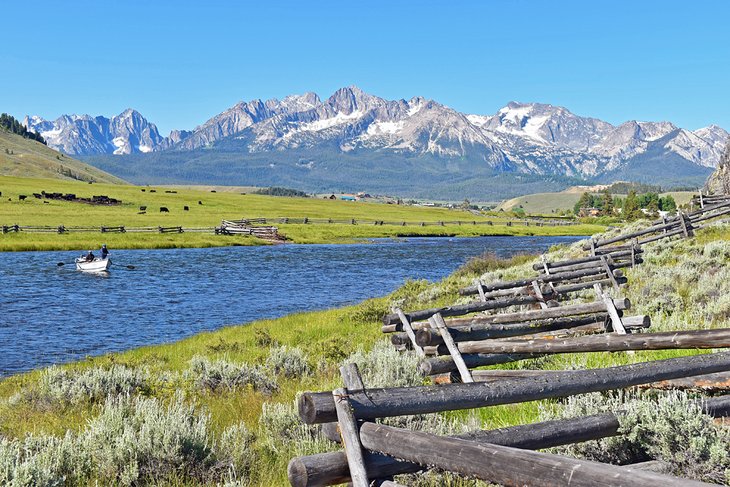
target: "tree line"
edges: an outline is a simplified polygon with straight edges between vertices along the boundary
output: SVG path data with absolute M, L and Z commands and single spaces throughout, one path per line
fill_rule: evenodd
M 0 116 L 0 127 L 4 128 L 4 129 L 28 139 L 34 140 L 46 145 L 46 142 L 39 132 L 29 131 L 25 126 L 12 116 L 6 113 L 2 113 Z
M 674 198 L 670 195 L 662 197 L 657 192 L 648 192 L 641 194 L 632 189 L 625 198 L 613 196 L 608 189 L 598 194 L 584 192 L 574 207 L 574 213 L 578 215 L 589 210 L 597 210 L 599 216 L 618 216 L 626 220 L 633 220 L 645 217 L 647 215 L 655 216 L 659 211 L 674 212 L 678 209 Z
M 264 195 L 276 196 L 291 197 L 306 197 L 310 196 L 305 192 L 300 190 L 288 188 L 280 187 L 267 187 L 269 188 L 264 188 L 253 191 L 252 195 L 253 194 Z

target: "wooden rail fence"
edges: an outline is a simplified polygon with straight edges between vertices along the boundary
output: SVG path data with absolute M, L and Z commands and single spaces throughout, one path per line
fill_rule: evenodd
M 632 303 L 611 296 L 605 289 L 611 289 L 615 296 L 627 279 L 621 270 L 642 264 L 643 244 L 675 236 L 687 238 L 710 221 L 730 213 L 730 198 L 699 195 L 693 203 L 701 209 L 658 222 L 643 230 L 586 244 L 589 256 L 555 262 L 542 261 L 531 266 L 538 274 L 524 279 L 476 283 L 460 290 L 461 296 L 479 296 L 476 301 L 438 308 L 407 311 L 395 308 L 383 318 L 382 330 L 398 349 L 414 349 L 421 358 L 419 369 L 435 383 L 429 386 L 367 389 L 353 363 L 340 369 L 345 387 L 334 391 L 302 393 L 297 400 L 300 419 L 306 424 L 323 424 L 324 435 L 342 445 L 343 451 L 292 458 L 288 468 L 290 484 L 299 487 L 351 482 L 353 486 L 396 485 L 392 476 L 435 468 L 505 485 L 597 485 L 676 486 L 709 485 L 650 471 L 654 463 L 618 466 L 531 451 L 538 449 L 618 435 L 621 410 L 603 414 L 445 437 L 374 423 L 379 418 L 470 409 L 633 387 L 688 388 L 710 391 L 730 391 L 730 352 L 720 352 L 588 370 L 473 370 L 478 367 L 561 353 L 679 349 L 730 349 L 730 328 L 649 333 L 650 316 L 623 316 Z M 720 418 L 730 415 L 730 395 L 700 401 L 705 413 Z M 575 292 L 593 289 L 595 301 L 562 304 Z
M 260 217 L 258 218 L 243 218 L 238 222 L 243 222 L 249 225 L 262 225 L 274 223 L 279 224 L 334 224 L 357 225 L 372 225 L 379 226 L 383 225 L 402 226 L 469 226 L 484 225 L 491 226 L 496 225 L 519 226 L 566 226 L 579 225 L 580 222 L 567 220 L 541 219 L 537 218 L 531 219 L 481 220 L 451 220 L 435 221 L 371 220 L 350 218 L 344 219 L 297 217 L 282 217 L 268 218 Z

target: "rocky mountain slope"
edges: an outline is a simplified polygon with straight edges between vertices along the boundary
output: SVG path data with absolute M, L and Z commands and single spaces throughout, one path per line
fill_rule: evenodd
M 306 168 L 325 165 L 336 158 L 367 166 L 375 160 L 389 158 L 394 165 L 419 171 L 439 171 L 454 178 L 455 166 L 460 166 L 465 179 L 475 172 L 600 181 L 626 179 L 669 184 L 700 184 L 718 163 L 729 132 L 715 125 L 692 131 L 678 127 L 669 122 L 648 122 L 630 121 L 617 126 L 597 119 L 575 115 L 565 108 L 544 104 L 511 102 L 493 115 L 464 114 L 432 100 L 416 97 L 406 100 L 387 100 L 364 92 L 354 86 L 340 89 L 323 101 L 314 92 L 263 101 L 241 102 L 190 131 L 174 131 L 166 138 L 161 138 L 155 126 L 131 109 L 116 117 L 64 116 L 51 123 L 38 117 L 26 118 L 26 125 L 42 134 L 50 145 L 70 154 L 88 155 L 176 152 L 175 158 L 190 170 L 191 163 L 209 167 L 212 160 L 221 161 L 233 153 L 252 163 L 267 154 L 275 167 L 284 154 Z M 256 176 L 247 183 L 263 185 L 265 178 Z M 197 151 L 202 149 L 208 153 L 202 165 Z M 424 161 L 425 168 L 418 168 L 418 160 Z M 169 160 L 164 155 L 153 159 Z
M 155 125 L 150 123 L 138 112 L 132 109 L 128 109 L 120 114 L 109 118 L 101 116 L 93 117 L 89 115 L 64 115 L 53 121 L 49 121 L 37 116 L 30 117 L 26 116 L 23 122 L 25 126 L 43 134 L 49 146 L 70 155 L 114 154 L 118 155 L 150 152 L 164 146 L 165 140 L 160 135 Z
M 714 173 L 709 178 L 705 186 L 706 191 L 711 194 L 730 194 L 730 141 L 728 141 L 718 166 Z

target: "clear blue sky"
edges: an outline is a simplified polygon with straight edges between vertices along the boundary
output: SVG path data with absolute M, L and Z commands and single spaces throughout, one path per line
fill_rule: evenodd
M 196 1 L 77 1 L 39 0 L 32 2 L 1 2 L 3 46 L 0 50 L 0 109 L 19 117 L 34 113 L 52 119 L 63 113 L 115 114 L 130 106 L 139 110 L 166 135 L 173 128 L 191 128 L 239 101 L 313 91 L 325 98 L 339 87 L 354 84 L 371 93 L 391 99 L 422 95 L 468 113 L 491 114 L 510 100 L 542 102 L 565 106 L 577 114 L 599 117 L 615 124 L 627 120 L 669 120 L 692 130 L 715 122 L 730 130 L 730 1 L 523 1 L 519 0 L 465 1 L 276 2 Z

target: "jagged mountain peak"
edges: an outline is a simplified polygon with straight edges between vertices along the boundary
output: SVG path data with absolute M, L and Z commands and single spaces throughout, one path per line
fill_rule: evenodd
M 388 100 L 368 93 L 354 85 L 339 89 L 323 100 L 314 92 L 239 102 L 190 131 L 174 130 L 168 138 L 160 139 L 157 128 L 131 107 L 110 119 L 85 115 L 63 116 L 51 123 L 38 117 L 26 117 L 26 124 L 41 132 L 52 145 L 70 154 L 112 153 L 117 154 L 171 150 L 184 151 L 224 144 L 248 154 L 271 151 L 328 150 L 333 148 L 342 154 L 358 150 L 416 157 L 428 154 L 438 158 L 467 160 L 499 170 L 530 174 L 593 177 L 620 169 L 629 161 L 665 154 L 699 169 L 716 165 L 729 133 L 714 125 L 693 131 L 684 130 L 669 122 L 650 122 L 631 120 L 616 126 L 598 119 L 577 115 L 564 107 L 543 103 L 511 101 L 491 115 L 464 114 L 433 100 L 418 96 L 408 99 Z

